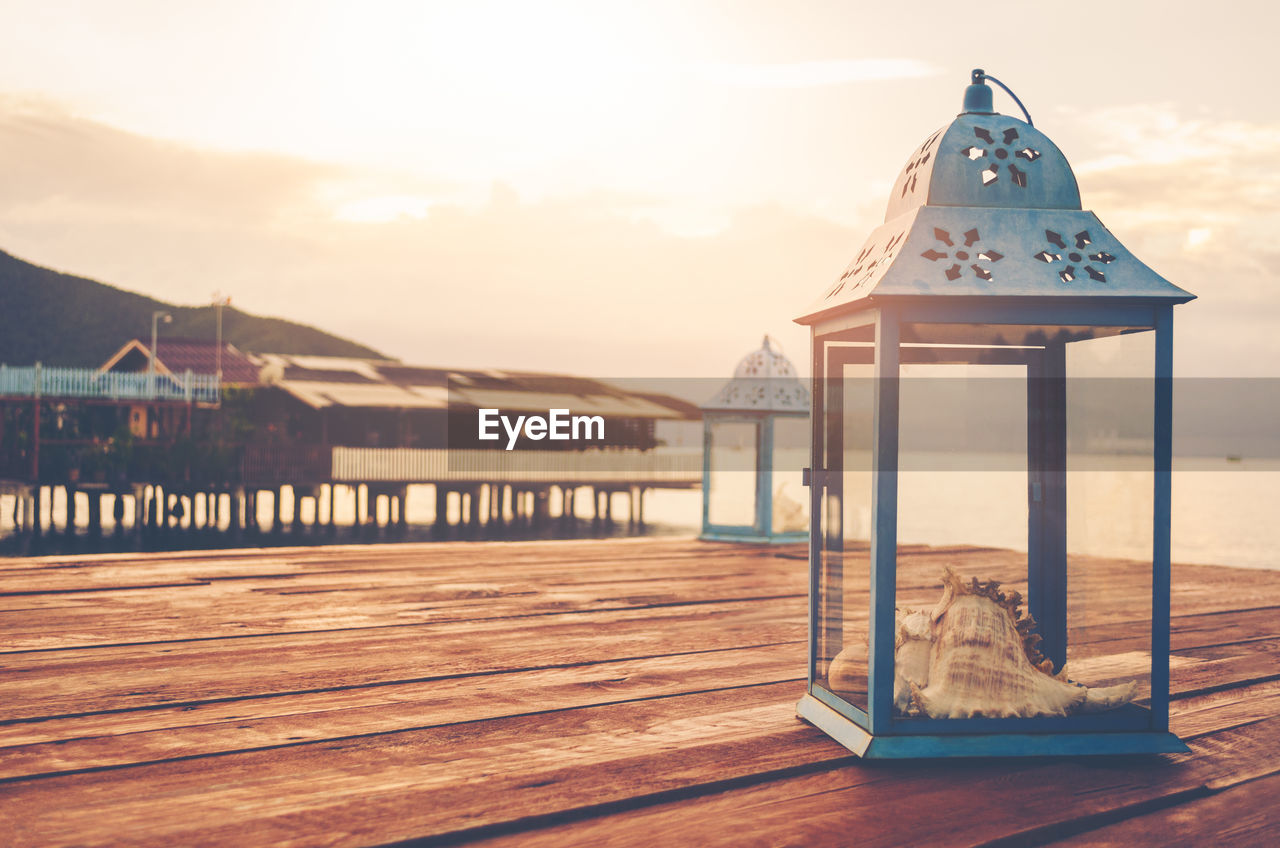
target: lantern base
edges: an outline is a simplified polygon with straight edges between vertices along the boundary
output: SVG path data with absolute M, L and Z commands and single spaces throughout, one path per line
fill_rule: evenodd
M 797 704 L 797 716 L 815 726 L 857 755 L 866 759 L 906 759 L 956 757 L 1053 756 L 1182 753 L 1191 750 L 1172 733 L 1161 731 L 1094 732 L 1037 734 L 1027 733 L 875 736 L 811 695 L 806 693 Z
M 792 544 L 808 542 L 810 537 L 808 531 L 779 533 L 772 535 L 762 535 L 749 532 L 742 532 L 703 530 L 698 537 L 699 540 L 756 544 Z

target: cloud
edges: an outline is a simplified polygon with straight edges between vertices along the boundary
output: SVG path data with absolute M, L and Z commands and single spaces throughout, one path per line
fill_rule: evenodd
M 1270 244 L 1280 218 L 1280 124 L 1186 118 L 1170 106 L 1142 106 L 1105 111 L 1089 119 L 1089 126 L 1107 126 L 1107 132 L 1090 136 L 1088 153 L 1075 168 L 1086 206 L 1123 218 L 1128 224 L 1141 227 L 1148 235 L 1173 238 L 1184 246 L 1202 249 L 1230 244 L 1249 253 L 1248 242 L 1260 248 Z
M 334 214 L 337 220 L 365 223 L 383 223 L 404 217 L 411 218 L 424 218 L 433 203 L 433 198 L 402 194 L 376 195 L 348 201 L 339 206 Z
M 915 59 L 855 59 L 763 64 L 706 63 L 696 66 L 695 74 L 706 81 L 731 86 L 765 88 L 806 88 L 924 77 L 942 73 L 939 68 Z
M 351 169 L 287 157 L 201 150 L 130 134 L 54 111 L 19 108 L 0 103 L 0 249 L 28 260 L 181 303 L 206 303 L 214 289 L 231 294 L 240 309 L 311 323 L 414 362 L 446 365 L 546 369 L 604 376 L 725 376 L 765 331 L 774 334 L 802 364 L 808 333 L 790 321 L 845 263 L 852 235 L 846 227 L 774 206 L 705 211 L 707 216 L 723 215 L 713 234 L 674 235 L 669 197 L 606 190 L 530 199 L 499 183 L 478 196 L 461 198 L 419 176 Z M 700 214 L 684 223 L 696 229 Z
M 790 320 L 819 294 L 851 257 L 882 210 L 883 197 L 848 199 L 857 226 L 846 226 L 778 204 L 736 205 L 709 191 L 691 205 L 669 194 L 594 189 L 571 195 L 522 196 L 504 185 L 460 188 L 430 177 L 325 164 L 284 156 L 208 151 L 137 136 L 57 112 L 0 100 L 0 247 L 26 259 L 183 303 L 205 302 L 215 288 L 231 294 L 242 309 L 309 322 L 412 361 L 447 365 L 539 368 L 605 376 L 713 376 L 730 373 L 738 358 L 768 331 L 802 364 L 809 336 Z M 1227 130 L 1157 110 L 1114 119 L 1124 128 L 1077 137 L 1063 149 L 1085 149 L 1081 161 L 1103 163 L 1116 152 L 1132 158 L 1079 170 L 1084 201 L 1140 259 L 1201 298 L 1178 312 L 1179 374 L 1280 374 L 1279 254 L 1272 235 L 1280 226 L 1280 138 L 1269 125 L 1235 124 Z M 1137 150 L 1166 142 L 1175 137 L 1184 155 L 1140 160 Z
M 283 155 L 263 153 L 219 153 L 141 136 L 77 117 L 47 103 L 0 96 L 0 179 L 5 187 L 0 203 L 11 210 L 22 205 L 46 205 L 55 199 L 84 206 L 104 206 L 139 217 L 157 213 L 169 216 L 179 206 L 189 215 L 219 220 L 274 214 L 281 200 L 314 180 L 339 174 L 342 167 Z
M 1280 151 L 1280 124 L 1259 123 L 1208 116 L 1189 117 L 1170 104 L 1136 104 L 1090 112 L 1087 116 L 1072 110 L 1062 110 L 1068 120 L 1106 129 L 1091 138 L 1093 149 L 1088 158 L 1074 166 L 1077 173 L 1083 174 L 1129 167 L 1217 162 L 1261 151 Z
M 1280 320 L 1280 254 L 1273 235 L 1280 230 L 1280 124 L 1216 118 L 1205 114 L 1188 116 L 1174 106 L 1144 104 L 1070 116 L 1064 125 L 1091 129 L 1086 136 L 1064 137 L 1064 148 L 1086 149 L 1076 168 L 1083 200 L 1136 255 L 1168 279 L 1198 295 L 1198 300 L 1179 310 L 1176 364 L 1179 374 L 1210 376 L 1280 376 L 1280 341 L 1273 330 Z

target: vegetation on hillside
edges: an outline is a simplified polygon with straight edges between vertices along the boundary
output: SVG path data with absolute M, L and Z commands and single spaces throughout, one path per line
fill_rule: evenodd
M 149 338 L 153 310 L 163 309 L 173 315 L 172 323 L 163 326 L 164 336 L 214 340 L 216 336 L 216 309 L 211 306 L 177 306 L 92 280 L 39 267 L 0 251 L 0 363 L 25 366 L 37 361 L 50 365 L 92 367 L 100 365 L 131 338 Z M 223 338 L 245 351 L 380 358 L 378 351 L 305 325 L 281 319 L 254 316 L 228 306 L 223 313 Z

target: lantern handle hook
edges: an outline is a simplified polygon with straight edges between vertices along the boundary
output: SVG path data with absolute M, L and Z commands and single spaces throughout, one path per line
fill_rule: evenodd
M 1028 111 L 1021 101 L 1017 96 L 1008 86 L 998 79 L 988 74 L 983 69 L 974 69 L 972 73 L 972 79 L 973 83 L 978 84 L 987 81 L 993 82 L 1012 98 L 1023 113 L 1029 126 L 1035 126 Z

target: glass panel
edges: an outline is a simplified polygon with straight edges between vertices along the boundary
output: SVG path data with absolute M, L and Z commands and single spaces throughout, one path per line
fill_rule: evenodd
M 1154 334 L 1133 329 L 1012 325 L 916 325 L 903 328 L 900 419 L 899 542 L 896 603 L 900 611 L 894 703 L 901 713 L 938 718 L 1070 716 L 1069 726 L 1140 728 L 1144 718 L 1131 701 L 1149 693 L 1150 637 Z M 908 733 L 931 723 L 903 724 Z
M 1025 365 L 960 363 L 948 364 L 904 362 L 901 367 L 899 457 L 899 546 L 984 546 L 1027 552 L 1027 406 Z
M 1027 595 L 1028 506 L 1027 495 L 1027 403 L 1026 364 L 1001 361 L 992 348 L 969 347 L 958 350 L 915 346 L 901 348 L 899 426 L 899 505 L 896 585 L 895 716 L 927 714 L 933 717 L 969 717 L 969 710 L 990 709 L 990 705 L 954 697 L 958 692 L 998 666 L 1002 658 L 987 655 L 1005 648 L 1022 649 L 1015 622 L 1003 623 L 1008 613 L 984 599 L 981 607 L 968 608 L 968 599 L 935 624 L 930 615 L 943 598 L 947 578 L 961 585 L 999 583 L 988 592 L 992 598 Z M 963 686 L 927 686 L 943 667 L 954 678 L 963 676 Z M 974 636 L 965 628 L 976 621 L 994 632 Z M 945 652 L 934 651 L 943 639 L 951 639 Z M 925 692 L 917 698 L 911 690 L 912 682 Z
M 1127 694 L 1123 688 L 1132 682 L 1137 700 L 1146 700 L 1150 694 L 1153 495 L 1154 489 L 1154 331 L 1072 343 L 1066 346 L 1067 467 L 1067 626 L 1066 669 L 1070 679 L 1092 687 L 1115 687 L 1114 698 Z
M 802 469 L 809 465 L 811 430 L 809 417 L 790 416 L 775 418 L 773 422 L 772 533 L 807 532 L 809 513 L 808 490 L 803 486 Z
M 710 423 L 708 519 L 710 525 L 753 528 L 756 523 L 757 454 L 760 426 L 758 421 L 723 420 Z
M 824 407 L 823 428 L 826 469 L 823 497 L 821 568 L 819 579 L 819 618 L 816 680 L 864 713 L 868 707 L 868 677 L 871 499 L 872 492 L 871 449 L 873 404 L 872 349 L 845 345 L 830 345 L 825 349 L 827 378 L 824 382 Z

